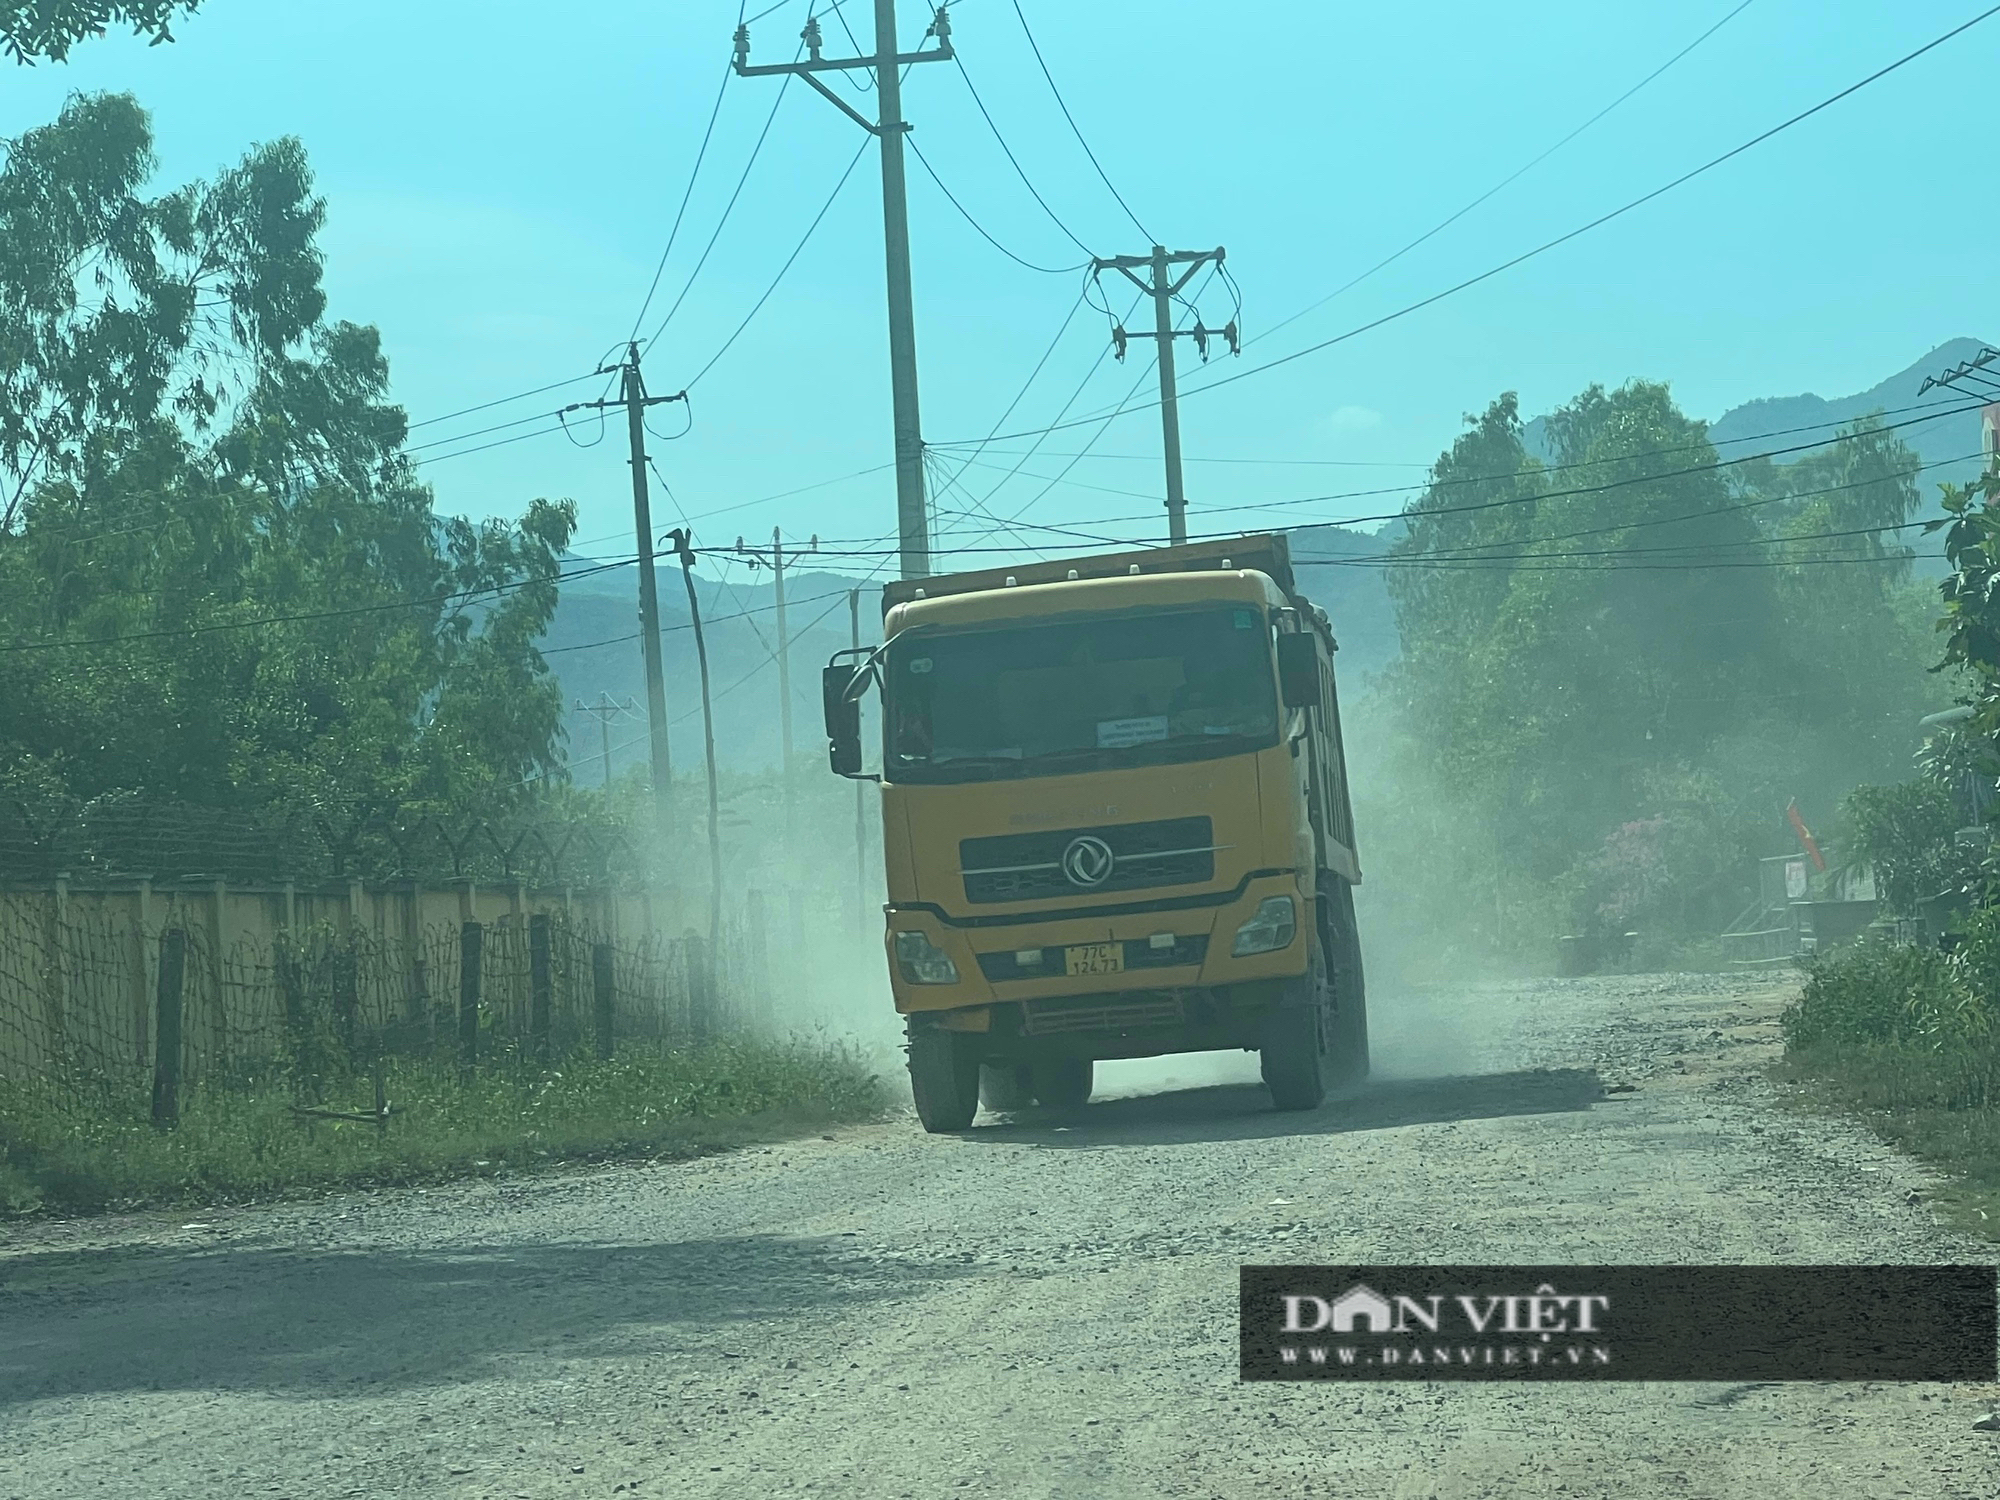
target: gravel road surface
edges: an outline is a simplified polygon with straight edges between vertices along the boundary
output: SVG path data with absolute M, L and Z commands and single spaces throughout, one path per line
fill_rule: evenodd
M 1244 1056 L 1104 1068 L 1099 1099 L 1077 1116 L 991 1120 L 962 1137 L 926 1138 L 909 1119 L 708 1159 L 271 1206 L 0 1229 L 0 1497 L 180 1497 L 995 1496 L 1662 1497 L 1979 1497 L 2000 1494 L 2000 1435 L 1972 1429 L 2000 1392 L 1988 1387 L 1861 1385 L 1240 1385 L 1236 1379 L 1236 1268 L 1247 1262 L 1991 1261 L 1995 1248 L 1943 1230 L 1923 1198 L 1931 1180 L 1855 1127 L 1787 1109 L 1764 1080 L 1784 990 L 1738 977 L 1664 976 L 1488 986 L 1375 1001 L 1377 1078 L 1310 1116 L 1273 1114 Z

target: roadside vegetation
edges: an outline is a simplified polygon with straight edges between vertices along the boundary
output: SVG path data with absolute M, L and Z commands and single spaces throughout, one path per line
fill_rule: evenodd
M 2000 913 L 1988 910 L 1973 919 L 1960 947 L 1950 954 L 1915 944 L 1871 940 L 1813 963 L 1802 994 L 1784 1018 L 1786 1056 L 1782 1071 L 1814 1105 L 1858 1113 L 1885 1139 L 1943 1171 L 1952 1183 L 1940 1199 L 1969 1228 L 2000 1239 L 2000 1035 L 1996 1035 L 1996 980 L 2000 974 Z
M 513 1066 L 504 1058 L 464 1078 L 448 1061 L 390 1059 L 382 1082 L 391 1113 L 387 1126 L 296 1115 L 294 1079 L 280 1074 L 261 1084 L 194 1091 L 173 1130 L 155 1128 L 143 1108 L 0 1081 L 0 1208 L 9 1213 L 106 1211 L 160 1204 L 212 1204 L 284 1196 L 305 1190 L 432 1181 L 454 1176 L 506 1174 L 572 1161 L 673 1157 L 875 1117 L 886 1105 L 881 1082 L 856 1050 L 811 1040 L 779 1043 L 732 1039 L 679 1047 L 629 1045 L 610 1061 L 580 1056 L 549 1072 Z M 366 1113 L 375 1109 L 374 1080 L 363 1075 L 327 1081 L 318 1108 Z
M 1416 977 L 1447 977 L 1471 967 L 1549 971 L 1566 936 L 1608 968 L 1718 967 L 1729 960 L 1716 939 L 1757 898 L 1756 859 L 1798 851 L 1787 803 L 1822 831 L 1851 787 L 1907 776 L 1922 717 L 1952 703 L 1956 678 L 1936 675 L 1938 582 L 1916 575 L 1905 526 L 1938 494 L 1898 430 L 1876 417 L 1820 434 L 1827 446 L 1789 460 L 1758 456 L 1800 439 L 1714 448 L 1704 423 L 1683 413 L 1664 384 L 1635 380 L 1613 390 L 1593 385 L 1540 421 L 1526 422 L 1511 392 L 1471 419 L 1405 514 L 1385 567 L 1402 653 L 1355 710 L 1356 796 L 1374 933 L 1412 935 L 1400 966 Z
M 1946 1198 L 1968 1226 L 2000 1239 L 2000 853 L 1992 838 L 1996 777 L 2000 771 L 2000 627 L 2000 477 L 1990 474 L 1971 488 L 1946 490 L 1945 554 L 1953 569 L 1942 585 L 1943 666 L 1961 671 L 1968 690 L 1962 716 L 1934 734 L 1919 759 L 1919 776 L 1894 786 L 1860 786 L 1847 797 L 1844 814 L 1854 852 L 1869 862 L 1887 918 L 1876 937 L 1811 962 L 1801 997 L 1785 1016 L 1786 1072 L 1806 1085 L 1809 1098 L 1861 1113 L 1884 1137 L 1936 1165 L 1954 1180 Z

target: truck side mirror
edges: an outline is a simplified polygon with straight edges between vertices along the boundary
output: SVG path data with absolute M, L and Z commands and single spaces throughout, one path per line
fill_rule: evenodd
M 1320 667 L 1316 640 L 1310 632 L 1279 634 L 1276 639 L 1278 667 L 1282 701 L 1286 708 L 1316 708 L 1321 700 Z
M 848 777 L 858 776 L 862 770 L 861 710 L 858 698 L 849 696 L 859 674 L 854 664 L 834 664 L 822 669 L 823 710 L 829 745 L 830 766 L 834 773 Z

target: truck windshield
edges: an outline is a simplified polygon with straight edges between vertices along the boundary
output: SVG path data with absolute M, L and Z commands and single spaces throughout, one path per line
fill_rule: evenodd
M 916 633 L 890 644 L 884 677 L 888 780 L 908 782 L 980 781 L 1202 759 L 1262 748 L 1276 742 L 1278 716 L 1269 629 L 1261 609 L 1230 605 L 948 633 Z

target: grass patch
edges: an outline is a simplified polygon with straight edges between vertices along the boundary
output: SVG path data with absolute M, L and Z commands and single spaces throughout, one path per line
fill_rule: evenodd
M 547 1072 L 496 1061 L 463 1080 L 453 1065 L 398 1058 L 387 1067 L 390 1124 L 298 1119 L 288 1111 L 296 1096 L 288 1080 L 193 1091 L 173 1129 L 155 1129 L 135 1099 L 89 1106 L 90 1094 L 0 1084 L 0 1210 L 86 1212 L 160 1204 L 238 1202 L 344 1186 L 408 1183 L 545 1166 L 556 1162 L 678 1154 L 874 1117 L 886 1106 L 882 1085 L 857 1052 L 842 1046 L 728 1040 L 681 1048 L 629 1046 L 613 1059 L 578 1058 Z M 372 1110 L 374 1085 L 365 1076 L 326 1087 L 323 1108 Z
M 1807 1102 L 1823 1109 L 1858 1115 L 1884 1140 L 1947 1173 L 1952 1182 L 1936 1200 L 1960 1226 L 1988 1238 L 2000 1238 L 2000 1037 L 1992 1023 L 1994 994 L 1987 981 L 1991 959 L 1982 949 L 1950 955 L 1908 945 L 1865 943 L 1810 964 L 1803 993 L 1782 1018 L 1787 1050 L 1778 1076 L 1799 1086 Z

